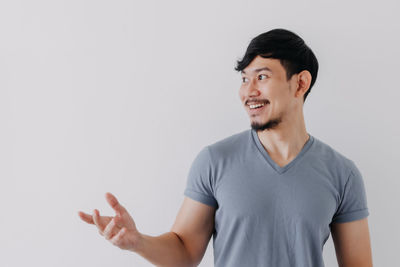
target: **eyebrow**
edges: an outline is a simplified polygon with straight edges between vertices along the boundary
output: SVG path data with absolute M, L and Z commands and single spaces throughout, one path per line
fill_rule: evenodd
M 270 72 L 272 72 L 272 70 L 271 69 L 267 67 L 263 67 L 263 68 L 256 69 L 252 72 L 256 73 L 261 71 L 266 70 Z M 243 69 L 241 72 L 242 74 L 246 74 L 246 73 Z

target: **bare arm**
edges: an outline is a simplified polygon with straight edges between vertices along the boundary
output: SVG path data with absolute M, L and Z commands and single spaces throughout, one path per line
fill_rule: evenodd
M 185 196 L 183 203 L 179 211 L 174 224 L 170 230 L 178 235 L 184 244 L 191 258 L 196 267 L 201 261 L 207 248 L 207 246 L 213 233 L 215 221 L 214 223 L 216 208 L 194 200 Z
M 160 267 L 188 267 L 195 266 L 192 261 L 184 245 L 178 236 L 173 232 L 168 232 L 156 237 L 151 236 L 142 234 L 142 240 L 139 246 L 135 252 L 145 258 L 153 264 Z
M 187 198 L 186 197 L 177 216 L 176 221 L 170 232 L 155 237 L 139 233 L 132 218 L 126 210 L 120 205 L 115 197 L 108 192 L 105 197 L 117 214 L 115 217 L 105 216 L 100 216 L 97 210 L 91 215 L 82 212 L 78 212 L 81 219 L 88 223 L 96 225 L 101 235 L 118 247 L 135 252 L 157 266 L 167 267 L 171 266 L 178 267 L 186 267 L 197 266 L 203 256 L 212 232 L 214 220 L 214 208 Z
M 344 223 L 333 223 L 331 227 L 332 238 L 335 246 L 336 256 L 338 261 L 339 267 L 372 267 L 373 265 L 369 231 L 367 218 L 363 219 Z
M 170 231 L 160 236 L 154 237 L 146 235 L 142 235 L 144 238 L 136 252 L 150 261 L 157 266 L 170 267 L 187 267 L 198 266 L 203 257 L 214 228 L 214 220 L 215 208 L 193 200 L 186 196 L 176 217 L 176 219 Z

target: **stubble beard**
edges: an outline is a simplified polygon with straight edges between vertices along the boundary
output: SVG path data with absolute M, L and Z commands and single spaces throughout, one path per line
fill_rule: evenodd
M 250 125 L 253 130 L 258 131 L 262 131 L 267 130 L 265 131 L 271 130 L 277 128 L 279 124 L 280 124 L 282 120 L 280 116 L 279 118 L 272 119 L 267 121 L 266 123 L 253 122 L 252 121 Z

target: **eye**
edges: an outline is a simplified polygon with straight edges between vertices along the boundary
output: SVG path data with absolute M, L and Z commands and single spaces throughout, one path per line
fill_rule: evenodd
M 265 76 L 267 79 L 268 75 L 263 74 L 259 74 L 261 75 L 258 75 L 258 77 Z M 243 83 L 247 81 L 244 80 L 247 79 L 246 77 L 242 77 L 242 81 Z

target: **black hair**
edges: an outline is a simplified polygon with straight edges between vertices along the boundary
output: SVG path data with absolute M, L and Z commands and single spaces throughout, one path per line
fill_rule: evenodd
M 248 46 L 244 56 L 240 61 L 238 59 L 235 69 L 237 71 L 243 71 L 251 62 L 258 55 L 264 58 L 270 58 L 279 59 L 283 67 L 286 71 L 286 77 L 288 81 L 293 75 L 304 70 L 308 70 L 311 74 L 312 78 L 309 89 L 303 96 L 303 102 L 304 102 L 316 80 L 319 66 L 318 61 L 313 52 L 305 43 L 301 37 L 294 33 L 288 30 L 280 28 L 277 28 L 261 34 L 252 39 Z

